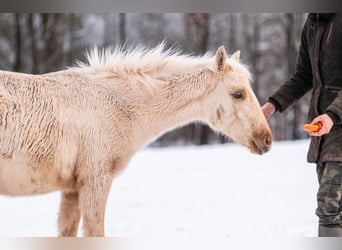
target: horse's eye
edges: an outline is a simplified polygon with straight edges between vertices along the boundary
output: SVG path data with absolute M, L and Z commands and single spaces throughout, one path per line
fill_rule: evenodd
M 244 93 L 240 91 L 236 92 L 235 92 L 231 95 L 236 99 L 243 99 L 244 97 Z

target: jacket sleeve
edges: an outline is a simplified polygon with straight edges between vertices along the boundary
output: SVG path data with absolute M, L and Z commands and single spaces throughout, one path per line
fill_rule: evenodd
M 334 122 L 334 125 L 340 125 L 342 120 L 342 90 L 340 91 L 339 91 L 337 96 L 334 100 L 328 107 L 326 113 L 331 117 Z M 330 114 L 332 113 L 333 115 Z
M 274 104 L 278 111 L 282 112 L 283 111 L 306 94 L 310 90 L 312 89 L 312 72 L 311 63 L 309 55 L 308 50 L 306 35 L 307 29 L 311 29 L 310 28 L 307 20 L 302 31 L 301 37 L 301 41 L 299 51 L 299 55 L 296 67 L 296 71 L 290 80 L 281 86 L 273 95 L 269 97 L 269 102 Z

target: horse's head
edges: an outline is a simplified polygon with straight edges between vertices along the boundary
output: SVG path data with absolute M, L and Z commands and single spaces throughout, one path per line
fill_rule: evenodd
M 250 86 L 251 75 L 245 66 L 239 63 L 240 51 L 235 52 L 230 58 L 227 58 L 226 52 L 223 46 L 217 50 L 215 58 L 214 77 L 217 82 L 215 89 L 209 95 L 204 108 L 206 118 L 209 123 L 214 129 L 218 130 L 235 141 L 249 148 L 252 153 L 262 154 L 270 150 L 272 142 L 272 134 L 267 121 L 264 116 L 259 103 L 253 91 Z

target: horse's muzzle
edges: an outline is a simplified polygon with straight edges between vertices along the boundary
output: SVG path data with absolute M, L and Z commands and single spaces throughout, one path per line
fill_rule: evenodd
M 257 154 L 261 155 L 267 152 L 271 149 L 272 141 L 272 134 L 268 133 L 261 136 L 255 136 L 251 143 L 250 142 L 250 147 L 249 147 L 251 152 Z

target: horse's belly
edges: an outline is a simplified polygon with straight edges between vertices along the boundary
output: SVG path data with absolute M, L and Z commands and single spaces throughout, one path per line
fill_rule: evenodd
M 43 166 L 36 165 L 32 166 L 24 162 L 19 160 L 5 159 L 0 158 L 0 194 L 14 196 L 34 195 L 38 194 L 42 194 L 58 190 L 57 182 L 57 178 L 50 169 Z

